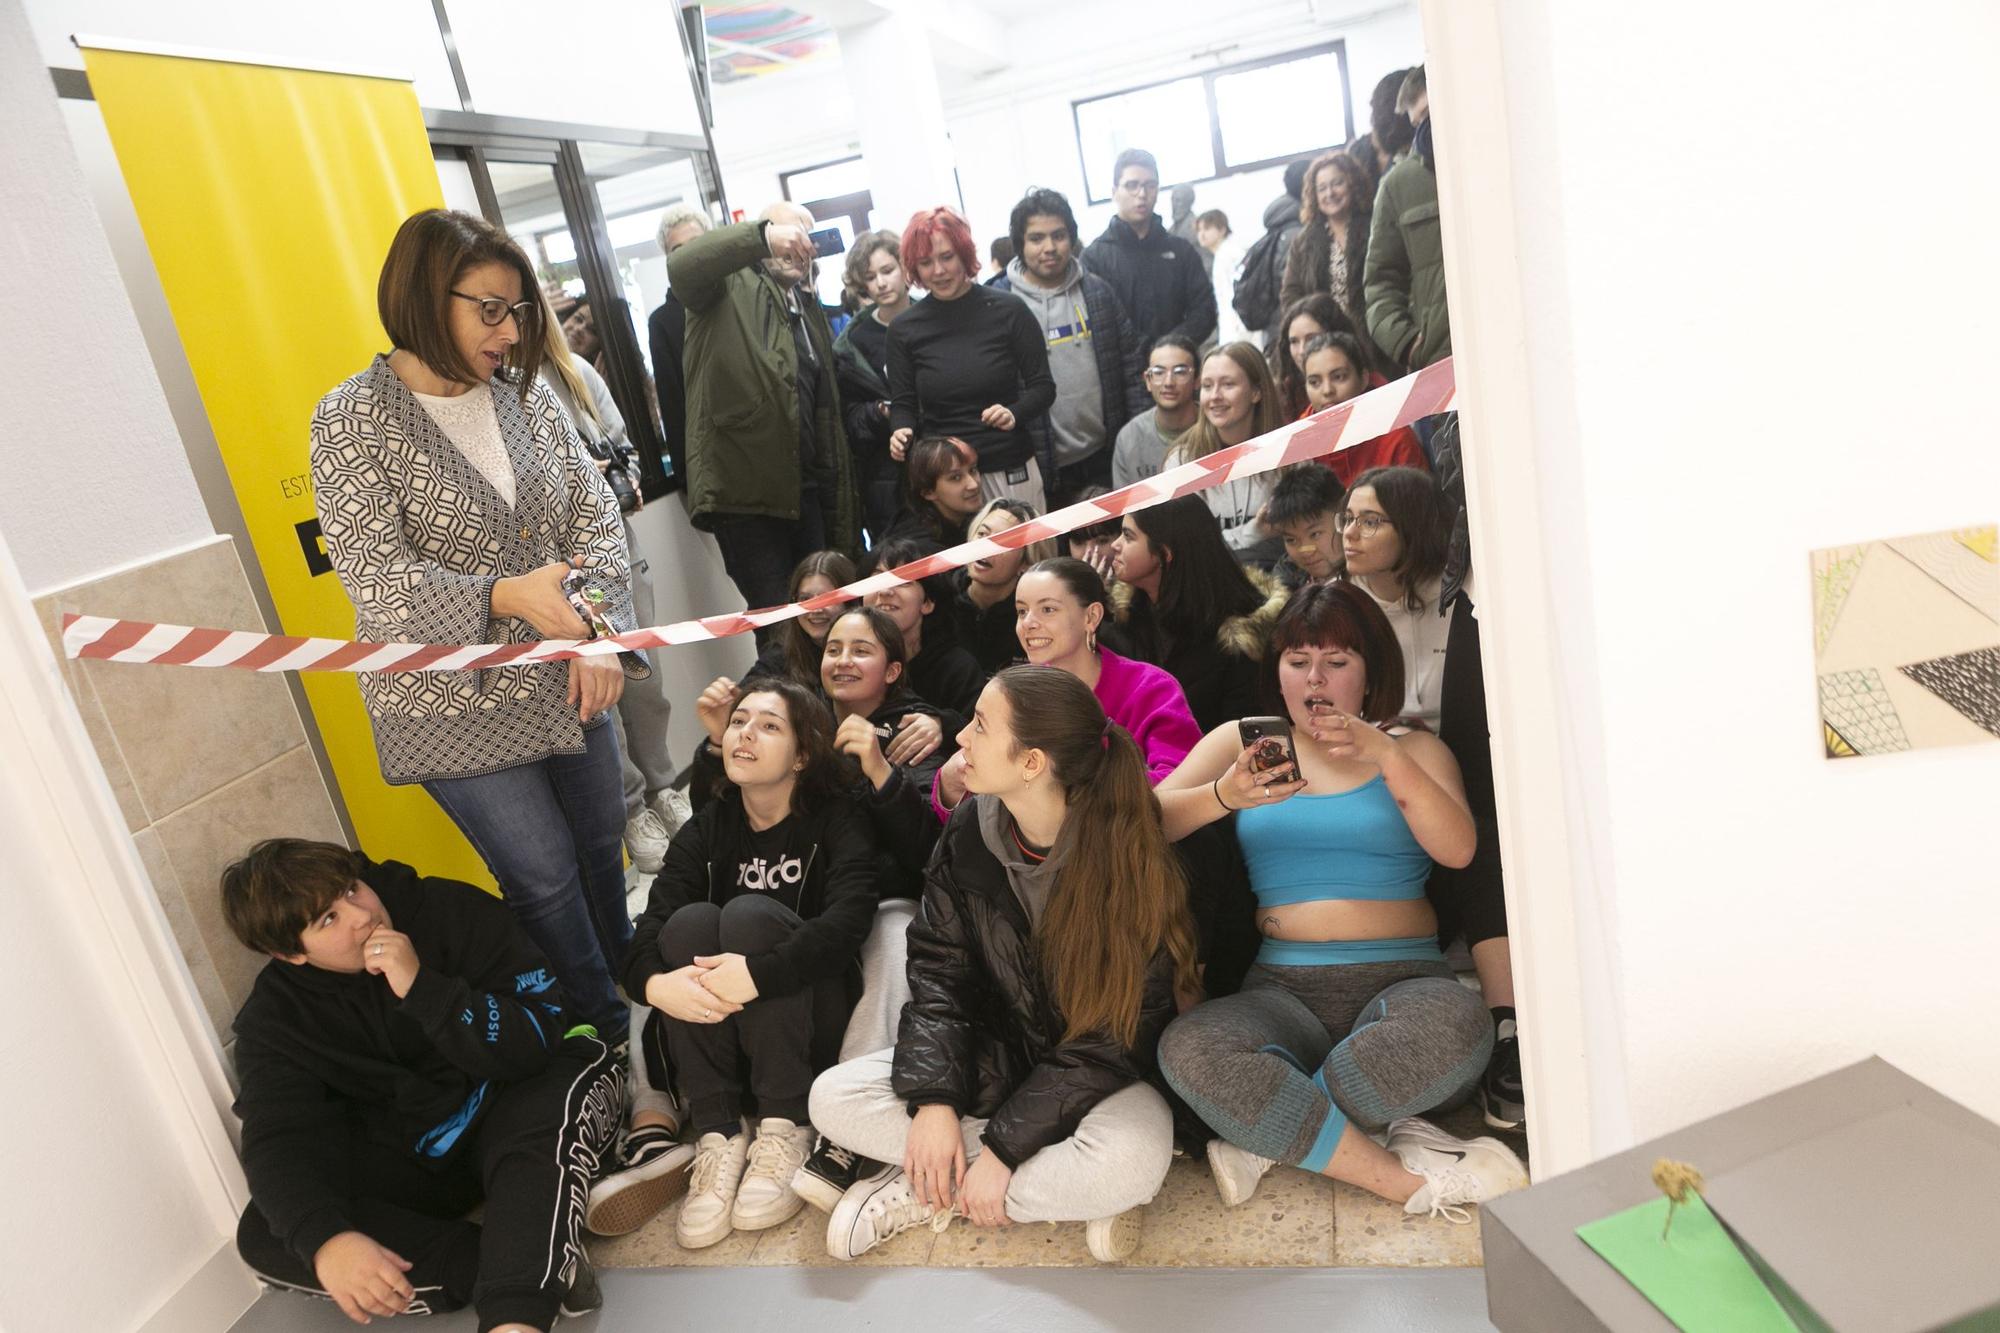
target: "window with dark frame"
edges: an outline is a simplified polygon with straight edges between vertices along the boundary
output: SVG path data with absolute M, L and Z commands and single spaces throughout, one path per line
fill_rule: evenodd
M 863 157 L 860 153 L 793 169 L 779 173 L 781 197 L 788 201 L 804 203 L 808 199 L 834 197 L 868 190 L 868 179 Z
M 1263 169 L 1345 144 L 1354 138 L 1355 122 L 1344 40 L 1335 41 L 1072 101 L 1076 137 L 1089 204 L 1111 202 L 1112 165 L 1118 153 L 1130 147 L 1145 148 L 1158 158 L 1162 186 L 1191 183 Z M 1277 116 L 1272 107 L 1326 105 L 1328 84 L 1337 86 L 1341 134 L 1335 139 L 1325 121 Z

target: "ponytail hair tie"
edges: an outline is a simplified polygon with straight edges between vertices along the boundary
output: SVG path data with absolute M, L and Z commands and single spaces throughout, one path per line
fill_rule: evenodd
M 1102 750 L 1108 752 L 1110 747 L 1112 723 L 1108 717 L 1100 734 L 1100 745 Z

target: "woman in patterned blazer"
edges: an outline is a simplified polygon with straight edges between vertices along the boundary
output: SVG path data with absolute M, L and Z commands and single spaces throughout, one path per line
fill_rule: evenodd
M 378 309 L 393 350 L 327 394 L 312 418 L 310 455 L 318 515 L 330 560 L 356 610 L 357 636 L 363 640 L 464 644 L 586 637 L 560 586 L 572 566 L 586 570 L 616 629 L 632 629 L 627 556 L 617 503 L 548 388 L 537 380 L 542 343 L 533 269 L 514 241 L 478 216 L 433 209 L 408 217 L 393 240 L 378 283 Z M 618 728 L 606 724 L 624 686 L 619 657 L 599 656 L 549 664 L 359 676 L 384 779 L 391 784 L 421 783 L 479 852 L 531 938 L 555 968 L 572 1009 L 610 1036 L 625 1032 L 627 1012 L 611 980 L 631 938 L 620 852 L 624 822 Z

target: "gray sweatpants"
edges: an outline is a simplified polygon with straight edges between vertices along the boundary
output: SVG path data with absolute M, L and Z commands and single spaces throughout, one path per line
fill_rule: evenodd
M 871 931 L 861 947 L 862 991 L 848 1022 L 838 1056 L 843 1062 L 895 1045 L 903 1005 L 912 997 L 907 977 L 907 929 L 917 914 L 918 902 L 910 899 L 891 899 L 880 902 Z
M 1458 984 L 1444 962 L 1401 961 L 1303 966 L 1253 965 L 1238 993 L 1201 1004 L 1175 1020 L 1162 1036 L 1159 1055 L 1167 1082 L 1222 1138 L 1253 1153 L 1318 1172 L 1325 1168 L 1349 1119 L 1365 1131 L 1460 1100 L 1472 1089 L 1487 1064 L 1493 1044 L 1493 1022 L 1479 995 Z
M 628 678 L 616 710 L 624 737 L 622 775 L 627 822 L 641 814 L 648 799 L 671 786 L 675 773 L 667 745 L 671 706 L 656 653 L 647 653 L 655 671 L 649 679 L 640 682 Z M 653 625 L 656 608 L 648 561 L 639 554 L 636 536 L 628 519 L 625 528 L 634 611 L 639 628 Z
M 1012 1173 L 1005 1208 L 1013 1222 L 1086 1221 L 1110 1217 L 1151 1201 L 1165 1179 L 1172 1156 L 1172 1115 L 1164 1099 L 1148 1083 L 1136 1082 L 1107 1097 L 1086 1114 L 1071 1137 L 1037 1152 Z M 812 1088 L 809 1107 L 814 1126 L 833 1142 L 875 1160 L 901 1164 L 913 1120 L 904 1101 L 892 1090 L 893 1047 L 836 1065 L 819 1076 Z M 961 1123 L 968 1166 L 982 1150 L 983 1119 L 963 1117 Z

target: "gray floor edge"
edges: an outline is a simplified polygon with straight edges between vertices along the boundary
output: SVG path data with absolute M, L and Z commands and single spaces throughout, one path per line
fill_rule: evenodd
M 1473 1333 L 1488 1333 L 1483 1269 L 1185 1269 L 995 1268 L 991 1269 L 742 1267 L 607 1270 L 601 1274 L 607 1307 L 596 1315 L 559 1324 L 564 1333 L 623 1333 L 682 1328 L 821 1333 L 852 1329 L 935 1329 L 945 1333 L 1026 1328 L 1042 1333 L 1099 1330 L 1255 1329 L 1257 1333 Z M 331 1333 L 355 1328 L 331 1304 L 269 1291 L 234 1325 L 231 1333 Z M 418 1327 L 443 1333 L 470 1333 L 478 1326 L 469 1311 L 424 1321 Z

